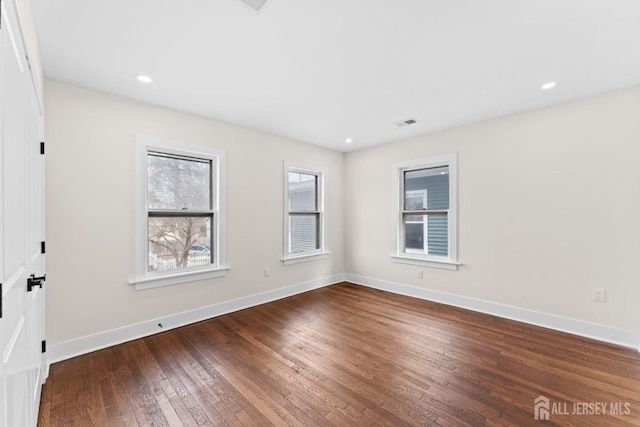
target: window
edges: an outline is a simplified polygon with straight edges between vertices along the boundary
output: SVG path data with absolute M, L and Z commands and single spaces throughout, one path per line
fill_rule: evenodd
M 457 214 L 456 210 L 457 192 L 457 163 L 455 154 L 441 156 L 396 164 L 394 168 L 395 185 L 398 190 L 398 207 L 396 213 L 397 251 L 393 258 L 397 262 L 451 269 L 457 269 Z
M 138 134 L 137 141 L 137 164 L 136 279 L 132 281 L 138 289 L 142 289 L 221 276 L 226 273 L 224 231 L 225 227 L 224 190 L 225 151 L 202 146 L 196 146 Z
M 325 246 L 324 203 L 324 181 L 326 173 L 323 169 L 314 168 L 285 163 L 285 221 L 284 225 L 285 233 L 285 248 L 283 261 L 285 265 L 293 263 L 312 260 L 326 257 Z

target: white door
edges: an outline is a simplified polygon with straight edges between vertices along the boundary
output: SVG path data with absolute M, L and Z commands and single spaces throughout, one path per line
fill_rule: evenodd
M 44 338 L 44 290 L 39 285 L 27 291 L 28 280 L 32 275 L 39 277 L 44 275 L 44 263 L 41 243 L 44 239 L 43 207 L 43 157 L 40 153 L 40 143 L 42 135 L 42 114 L 34 87 L 18 22 L 14 0 L 0 0 L 0 206 L 0 281 L 2 289 L 0 328 L 0 427 L 36 426 L 41 387 L 45 374 L 45 358 L 42 352 L 42 342 Z

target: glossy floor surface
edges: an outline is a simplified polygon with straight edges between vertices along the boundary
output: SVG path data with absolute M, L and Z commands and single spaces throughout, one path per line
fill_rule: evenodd
M 632 350 L 448 306 L 342 283 L 241 311 L 53 364 L 42 396 L 39 426 L 243 426 L 292 425 L 303 426 L 530 425 L 620 426 L 640 425 L 640 353 Z M 536 412 L 539 417 L 549 416 L 549 422 L 535 421 Z

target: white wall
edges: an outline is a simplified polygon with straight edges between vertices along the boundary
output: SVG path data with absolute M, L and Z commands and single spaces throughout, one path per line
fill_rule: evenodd
M 329 150 L 201 118 L 106 95 L 47 80 L 45 84 L 46 138 L 47 285 L 47 338 L 51 345 L 235 299 L 343 273 L 343 154 Z M 136 132 L 227 150 L 228 260 L 232 268 L 226 277 L 136 292 L 127 282 L 134 277 L 134 150 Z M 283 252 L 283 161 L 289 161 L 328 168 L 327 186 L 329 234 L 328 239 L 329 259 L 283 267 L 280 259 Z M 263 277 L 264 266 L 270 267 L 271 277 Z
M 461 128 L 349 153 L 345 157 L 345 270 L 354 275 L 472 298 L 637 332 L 640 326 L 640 86 L 586 100 L 493 120 Z M 418 267 L 392 263 L 389 256 L 394 250 L 392 222 L 392 165 L 396 162 L 457 151 L 459 164 L 459 258 L 463 264 L 457 272 L 424 268 L 423 280 L 415 278 Z M 607 303 L 592 302 L 593 287 L 607 289 Z
M 640 87 L 355 152 L 344 154 L 237 127 L 49 81 L 45 84 L 47 157 L 47 335 L 51 346 L 116 329 L 297 284 L 347 274 L 547 314 L 618 329 L 638 331 L 640 323 L 640 159 Z M 134 274 L 134 149 L 136 132 L 226 149 L 228 157 L 228 223 L 229 261 L 232 268 L 227 277 L 137 292 L 127 282 Z M 456 271 L 423 268 L 424 279 L 416 279 L 416 267 L 393 263 L 392 194 L 392 165 L 396 162 L 457 151 L 459 162 L 459 257 L 463 265 Z M 328 168 L 329 246 L 330 259 L 282 267 L 282 252 L 282 182 L 284 160 Z M 607 303 L 592 302 L 592 287 L 607 289 Z M 262 277 L 263 266 L 271 267 L 271 278 Z

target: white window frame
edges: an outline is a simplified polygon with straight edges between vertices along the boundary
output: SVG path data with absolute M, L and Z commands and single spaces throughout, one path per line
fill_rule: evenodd
M 135 285 L 136 290 L 140 290 L 225 276 L 230 268 L 227 264 L 226 231 L 226 151 L 210 147 L 191 144 L 148 135 L 136 134 L 136 200 L 135 245 L 136 275 L 129 283 Z M 147 157 L 149 152 L 157 152 L 183 156 L 200 158 L 210 160 L 215 164 L 213 182 L 213 214 L 212 232 L 214 237 L 213 246 L 213 256 L 212 265 L 173 271 L 148 272 L 148 220 L 149 212 L 147 208 Z
M 291 162 L 285 162 L 284 165 L 284 220 L 283 225 L 284 231 L 283 254 L 282 261 L 284 265 L 288 265 L 328 258 L 330 253 L 327 249 L 327 233 L 325 184 L 327 177 L 327 168 L 304 165 Z M 317 211 L 319 215 L 319 230 L 318 234 L 319 244 L 319 248 L 298 253 L 289 253 L 291 235 L 290 234 L 289 223 L 290 214 L 289 207 L 290 203 L 289 196 L 289 188 L 288 175 L 290 172 L 297 173 L 308 174 L 317 176 Z
M 414 265 L 452 270 L 457 270 L 460 264 L 457 255 L 457 152 L 443 155 L 395 163 L 393 167 L 393 181 L 394 195 L 393 222 L 395 237 L 395 252 L 391 257 L 393 262 Z M 449 167 L 449 208 L 447 213 L 448 225 L 448 256 L 441 256 L 417 253 L 405 250 L 404 245 L 404 228 L 403 223 L 404 197 L 404 173 L 410 171 L 438 167 Z

